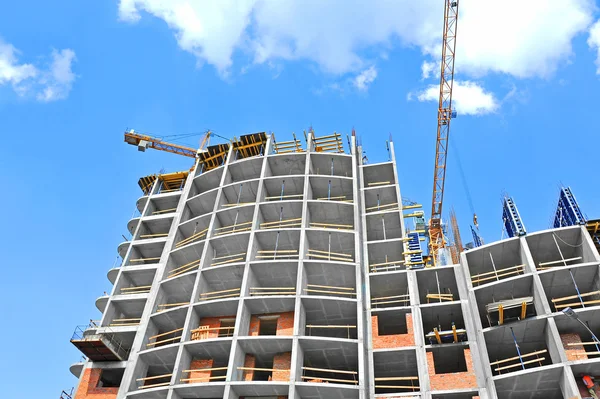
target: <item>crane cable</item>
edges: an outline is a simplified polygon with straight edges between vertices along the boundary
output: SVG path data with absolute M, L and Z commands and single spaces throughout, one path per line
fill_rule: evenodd
M 456 154 L 455 157 L 458 167 L 462 182 L 467 198 L 471 213 L 473 214 L 473 223 L 478 231 L 478 226 L 477 217 L 472 200 L 470 192 L 461 162 L 460 155 L 458 148 L 459 147 L 454 144 L 454 140 L 449 140 L 452 151 Z

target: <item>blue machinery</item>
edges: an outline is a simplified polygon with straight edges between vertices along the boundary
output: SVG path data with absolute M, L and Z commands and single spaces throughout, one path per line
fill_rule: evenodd
M 505 195 L 503 202 L 503 224 L 508 236 L 510 237 L 521 236 L 526 235 L 526 230 L 524 225 L 522 221 L 516 205 L 511 197 Z
M 555 228 L 577 225 L 585 225 L 587 220 L 581 211 L 577 202 L 570 188 L 571 187 L 562 187 L 560 190 L 558 203 L 554 219 L 553 226 Z
M 479 247 L 483 245 L 483 241 L 479 234 L 478 233 L 473 227 L 472 225 L 470 226 L 473 239 L 473 243 L 474 247 Z

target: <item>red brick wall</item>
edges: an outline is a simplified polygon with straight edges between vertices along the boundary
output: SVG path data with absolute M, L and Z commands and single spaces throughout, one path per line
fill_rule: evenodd
M 236 316 L 222 316 L 220 317 L 209 317 L 201 318 L 199 323 L 199 327 L 203 326 L 207 326 L 210 328 L 216 328 L 221 327 L 221 319 L 234 319 Z M 210 330 L 203 336 L 207 337 L 202 339 L 210 338 L 214 338 L 218 337 L 220 330 Z M 228 331 L 223 331 L 226 332 Z
M 472 358 L 470 353 L 470 349 L 465 349 L 464 354 L 466 362 L 467 370 L 466 372 L 461 372 L 441 374 L 435 374 L 435 370 L 433 354 L 432 352 L 426 352 L 428 367 L 428 371 L 430 379 L 431 390 L 444 390 L 459 389 L 476 388 L 477 384 L 476 377 L 474 372 Z
M 374 349 L 403 347 L 408 346 L 415 346 L 412 314 L 408 313 L 406 315 L 407 334 L 403 334 L 385 335 L 379 336 L 378 329 L 378 315 L 373 315 L 371 319 L 372 329 L 372 341 Z
M 118 387 L 98 388 L 97 385 L 101 375 L 102 369 L 96 368 L 86 368 L 83 373 L 78 389 L 73 399 L 115 399 L 119 388 Z
M 249 331 L 248 335 L 253 336 L 258 336 L 259 334 L 260 321 L 257 315 L 252 315 L 251 317 Z
M 193 381 L 189 381 L 189 383 L 194 383 L 211 382 L 210 378 L 212 374 L 212 371 L 209 370 L 205 371 L 194 371 L 187 373 L 189 376 L 185 378 L 195 379 Z M 193 359 L 190 364 L 190 370 L 212 368 L 213 363 L 213 359 Z
M 272 381 L 289 381 L 290 379 L 291 356 L 291 352 L 286 352 L 284 353 L 280 353 L 274 356 L 273 363 L 273 369 L 280 370 L 282 371 L 272 371 Z
M 294 312 L 286 312 L 284 313 L 276 314 L 272 314 L 252 315 L 250 320 L 249 335 L 252 336 L 258 336 L 260 328 L 260 321 L 259 317 L 266 316 L 274 316 L 278 315 L 280 316 L 277 320 L 277 327 L 276 335 L 289 336 L 293 335 Z
M 277 322 L 277 334 L 275 335 L 292 336 L 293 334 L 294 316 L 294 312 L 281 313 L 281 314 Z
M 561 341 L 566 353 L 567 361 L 584 360 L 588 358 L 586 354 L 582 354 L 586 351 L 583 345 L 573 345 L 569 346 L 568 343 L 574 344 L 578 344 L 582 343 L 581 337 L 577 334 L 573 333 L 566 334 L 560 334 Z M 579 355 L 576 353 L 583 353 Z
M 244 367 L 248 367 L 253 368 L 255 367 L 256 361 L 255 356 L 247 354 L 246 354 L 244 363 Z M 243 370 L 242 380 L 245 381 L 252 381 L 254 376 L 254 370 Z

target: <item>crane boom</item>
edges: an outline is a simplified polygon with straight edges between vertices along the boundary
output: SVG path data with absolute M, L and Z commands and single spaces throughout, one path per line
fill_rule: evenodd
M 437 122 L 437 137 L 433 189 L 431 218 L 429 229 L 429 238 L 430 254 L 433 260 L 434 264 L 438 263 L 439 250 L 445 247 L 445 242 L 441 225 L 447 154 L 451 118 L 453 117 L 452 104 L 452 92 L 453 86 L 457 23 L 458 17 L 458 1 L 446 0 L 444 8 L 444 25 L 441 63 L 440 86 Z
M 140 151 L 145 151 L 146 148 L 151 148 L 181 155 L 193 158 L 196 158 L 198 150 L 192 148 L 166 142 L 154 137 L 137 134 L 132 130 L 125 132 L 124 137 L 125 142 L 132 145 L 136 145 Z

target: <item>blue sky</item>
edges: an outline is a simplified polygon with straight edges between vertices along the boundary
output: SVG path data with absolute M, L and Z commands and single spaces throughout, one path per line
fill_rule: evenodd
M 112 287 L 106 277 L 140 194 L 136 179 L 164 168 L 172 172 L 190 167 L 189 159 L 152 150 L 142 154 L 122 142 L 125 127 L 157 135 L 201 132 L 210 129 L 226 137 L 259 131 L 273 131 L 282 141 L 312 125 L 318 134 L 348 133 L 355 127 L 371 162 L 386 161 L 385 140 L 392 134 L 396 149 L 402 193 L 430 210 L 436 130 L 436 101 L 429 88 L 437 83 L 437 66 L 442 24 L 441 2 L 382 2 L 332 1 L 325 7 L 314 2 L 281 1 L 205 2 L 130 0 L 97 2 L 64 1 L 46 2 L 24 0 L 5 4 L 0 19 L 0 171 L 4 185 L 2 242 L 4 281 L 0 295 L 3 306 L 0 334 L 7 355 L 0 371 L 6 381 L 5 397 L 23 397 L 23 386 L 31 398 L 54 397 L 76 382 L 67 369 L 81 355 L 68 341 L 75 326 L 99 315 L 93 301 Z M 501 197 L 504 190 L 514 197 L 529 232 L 548 228 L 556 203 L 560 183 L 571 186 L 584 212 L 591 218 L 600 218 L 600 191 L 593 175 L 600 139 L 597 133 L 598 47 L 600 40 L 597 4 L 589 1 L 505 1 L 500 9 L 495 2 L 462 1 L 458 32 L 456 106 L 459 114 L 452 127 L 444 209 L 456 208 L 464 242 L 469 241 L 470 210 L 457 165 L 458 152 L 485 241 L 493 241 L 501 237 Z M 44 361 L 44 372 L 31 379 L 31 368 Z M 186 143 L 197 145 L 200 136 Z

